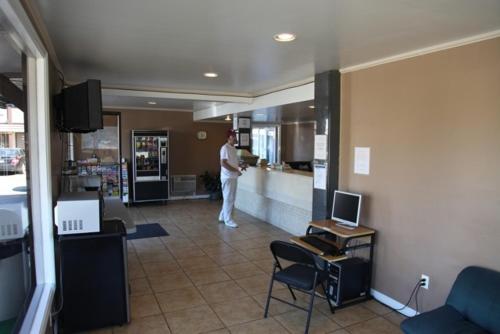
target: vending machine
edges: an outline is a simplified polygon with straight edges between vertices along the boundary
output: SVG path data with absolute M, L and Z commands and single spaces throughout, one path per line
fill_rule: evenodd
M 131 158 L 133 166 L 133 202 L 159 201 L 167 200 L 169 196 L 169 135 L 168 131 L 149 130 L 132 130 L 132 156 Z

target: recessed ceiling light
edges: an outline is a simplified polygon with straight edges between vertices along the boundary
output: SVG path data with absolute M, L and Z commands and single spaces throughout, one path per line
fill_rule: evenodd
M 147 103 L 150 105 L 155 105 L 158 103 L 154 101 L 148 101 Z
M 225 119 L 225 121 L 231 121 L 232 120 L 230 116 L 231 115 L 227 115 Z
M 313 105 L 309 105 L 308 108 L 313 109 L 315 109 L 315 106 Z
M 210 78 L 214 78 L 218 77 L 218 74 L 214 72 L 208 72 L 204 73 L 204 76 Z
M 279 42 L 290 42 L 295 40 L 296 39 L 296 35 L 292 33 L 280 33 L 273 36 L 274 40 L 275 40 Z

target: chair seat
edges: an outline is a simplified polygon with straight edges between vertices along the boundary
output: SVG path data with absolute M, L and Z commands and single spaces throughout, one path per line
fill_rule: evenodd
M 290 286 L 305 290 L 312 290 L 315 272 L 315 269 L 309 266 L 304 265 L 300 264 L 294 264 L 280 271 L 275 274 L 275 279 Z M 320 272 L 317 282 L 317 285 L 327 278 L 327 274 L 324 272 Z
M 453 333 L 468 334 L 472 334 L 487 333 L 483 329 L 468 321 L 463 317 L 461 313 L 451 306 L 445 305 L 434 310 L 420 314 L 420 315 L 404 320 L 401 325 L 401 329 L 408 334 L 416 333 L 429 334 L 449 334 Z

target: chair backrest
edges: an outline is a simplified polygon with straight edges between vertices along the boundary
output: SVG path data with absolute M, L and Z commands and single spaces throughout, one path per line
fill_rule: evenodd
M 500 333 L 500 272 L 475 266 L 471 266 L 462 270 L 454 283 L 450 293 L 447 299 L 446 304 L 453 306 L 458 311 L 468 320 L 476 324 L 486 330 L 492 333 Z
M 270 247 L 272 253 L 275 259 L 280 258 L 289 261 L 308 265 L 315 266 L 315 260 L 313 254 L 306 250 L 294 244 L 282 241 L 277 240 L 271 242 Z

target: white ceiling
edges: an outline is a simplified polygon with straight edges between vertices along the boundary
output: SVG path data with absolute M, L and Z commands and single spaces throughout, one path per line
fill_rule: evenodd
M 103 94 L 102 99 L 103 107 L 109 109 L 138 109 L 136 110 L 144 109 L 159 110 L 182 111 L 193 111 L 193 101 L 189 100 L 158 98 L 152 98 L 129 96 L 116 96 Z M 156 102 L 155 106 L 148 104 L 148 102 Z
M 272 0 L 143 0 L 36 0 L 68 81 L 78 82 L 91 78 L 101 79 L 103 85 L 156 90 L 199 90 L 252 96 L 279 86 L 306 79 L 319 72 L 346 67 L 409 51 L 500 29 L 500 0 L 355 0 Z M 297 34 L 297 40 L 283 45 L 272 40 L 272 36 L 279 32 L 293 32 Z M 202 74 L 208 71 L 219 72 L 219 77 L 215 79 L 204 78 Z

